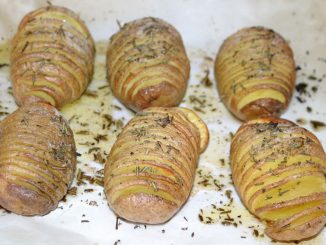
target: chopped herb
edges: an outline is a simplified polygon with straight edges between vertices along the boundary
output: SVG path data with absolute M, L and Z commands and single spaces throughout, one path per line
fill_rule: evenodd
M 264 63 L 260 61 L 259 60 L 258 64 L 262 72 L 263 71 L 270 71 L 270 66 L 269 66 Z
M 117 18 L 116 22 L 120 30 L 121 29 L 122 29 L 123 26 L 119 20 Z
M 211 87 L 212 85 L 212 83 L 210 79 L 209 78 L 209 69 L 208 69 L 206 70 L 205 71 L 205 75 L 201 80 L 201 84 L 202 84 L 207 87 Z
M 162 147 L 162 143 L 160 141 L 156 141 L 155 148 L 155 150 L 159 150 L 164 152 Z
M 204 114 L 205 114 L 205 110 L 204 112 L 201 108 L 194 106 L 196 107 L 193 107 L 194 110 L 198 112 L 200 112 Z
M 304 145 L 305 141 L 303 138 L 299 137 L 300 138 L 292 138 L 290 142 L 289 147 L 291 149 L 295 149 L 300 148 Z
M 6 63 L 0 63 L 0 68 L 5 67 L 10 65 Z
M 119 217 L 117 216 L 116 218 L 115 229 L 118 230 L 120 224 L 121 225 L 120 221 L 119 223 Z
M 112 107 L 120 111 L 122 110 L 122 108 L 116 105 L 111 105 Z
M 290 191 L 291 190 L 287 190 L 281 191 L 281 189 L 279 189 L 278 192 L 278 196 L 280 197 L 286 193 Z
M 205 221 L 204 220 L 203 216 L 200 214 L 198 214 L 198 217 L 201 222 Z
M 295 70 L 298 71 L 303 69 L 299 66 L 296 66 Z
M 296 96 L 296 99 L 301 103 L 305 103 L 306 101 L 307 100 L 300 98 L 302 97 Z
M 21 51 L 21 53 L 24 53 L 25 50 L 29 44 L 29 41 L 27 41 Z
M 143 127 L 139 129 L 137 128 L 131 131 L 131 133 L 137 138 L 135 139 L 139 141 L 140 139 L 141 138 L 145 136 L 146 136 L 147 132 L 144 127 Z
M 108 114 L 104 114 L 103 116 L 104 120 L 105 118 L 109 124 L 109 126 L 112 124 L 113 120 L 112 116 Z
M 29 121 L 28 120 L 24 115 L 21 121 L 21 125 L 22 124 L 26 126 L 30 125 L 29 124 Z
M 98 94 L 94 91 L 86 90 L 84 93 L 84 95 L 95 98 L 99 97 L 98 96 Z
M 316 93 L 318 91 L 318 87 L 316 86 L 314 86 L 311 88 L 312 92 Z
M 160 126 L 164 128 L 169 124 L 171 124 L 173 120 L 173 116 L 170 117 L 168 114 L 166 117 L 157 119 L 155 120 Z
M 100 152 L 98 152 L 94 154 L 93 153 L 94 161 L 98 163 L 103 164 L 107 161 L 106 160 L 102 155 Z
M 0 111 L 0 116 L 9 115 L 9 113 L 8 112 Z
M 156 192 L 159 190 L 157 186 L 156 182 L 152 181 L 149 181 L 149 184 L 154 190 Z
M 67 194 L 75 196 L 77 195 L 77 187 L 76 186 L 71 188 L 67 191 Z
M 108 139 L 106 135 L 99 134 L 93 139 L 98 143 L 101 141 L 107 141 Z
M 96 151 L 100 150 L 100 147 L 93 147 L 88 150 L 88 154 L 93 153 L 91 152 Z
M 59 129 L 61 133 L 64 137 L 69 136 L 70 136 L 70 133 L 68 128 L 65 122 L 66 121 L 62 121 L 61 125 L 60 125 L 61 127 Z
M 59 161 L 63 162 L 65 159 L 65 145 L 63 144 L 61 144 L 53 148 L 52 149 L 53 158 L 57 161 Z
M 201 106 L 204 106 L 206 102 L 205 100 L 200 100 L 197 96 L 191 95 L 189 97 L 191 103 L 197 103 Z
M 228 199 L 231 199 L 232 191 L 230 190 L 226 190 L 225 192 L 225 196 L 226 195 Z
M 324 122 L 313 120 L 310 121 L 310 122 L 314 130 L 318 130 L 326 126 L 326 124 Z
M 308 85 L 305 83 L 301 83 L 297 84 L 295 88 L 296 88 L 297 92 L 301 95 L 301 94 L 305 94 L 307 93 L 306 89 Z
M 137 176 L 143 173 L 145 174 L 149 173 L 153 173 L 154 171 L 152 167 L 147 166 L 141 167 L 137 166 L 134 171 L 136 173 L 136 177 Z
M 310 80 L 314 80 L 312 81 L 317 80 L 317 77 L 313 75 L 309 75 L 308 78 Z
M 298 118 L 296 121 L 297 124 L 304 125 L 307 123 L 305 119 L 301 118 Z
M 76 131 L 75 135 L 76 134 L 81 135 L 88 135 L 91 133 L 87 130 L 79 130 L 81 131 Z

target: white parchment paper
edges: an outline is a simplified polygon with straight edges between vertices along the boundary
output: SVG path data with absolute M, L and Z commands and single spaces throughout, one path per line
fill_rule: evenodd
M 117 123 L 108 130 L 102 130 L 98 115 L 111 114 L 114 120 L 125 123 L 132 117 L 132 113 L 124 108 L 112 95 L 105 79 L 105 47 L 110 36 L 118 30 L 117 19 L 122 23 L 146 16 L 153 16 L 162 18 L 174 25 L 181 32 L 191 63 L 191 76 L 187 93 L 183 106 L 193 108 L 199 105 L 190 102 L 190 97 L 195 95 L 205 100 L 208 107 L 199 113 L 209 126 L 211 137 L 209 147 L 200 159 L 196 181 L 192 194 L 187 203 L 174 218 L 164 225 L 149 226 L 137 225 L 116 219 L 114 214 L 107 206 L 102 187 L 88 182 L 78 186 L 75 180 L 71 187 L 77 187 L 77 196 L 68 195 L 65 202 L 60 202 L 58 209 L 43 217 L 23 217 L 0 210 L 0 245 L 23 244 L 167 244 L 268 244 L 272 241 L 263 235 L 264 225 L 247 212 L 239 200 L 229 177 L 228 157 L 230 138 L 230 132 L 235 132 L 240 125 L 239 121 L 232 117 L 219 100 L 214 80 L 212 62 L 220 45 L 226 37 L 242 27 L 257 25 L 269 27 L 283 35 L 289 42 L 294 52 L 297 65 L 301 67 L 297 79 L 297 84 L 304 82 L 308 84 L 307 94 L 300 95 L 296 91 L 288 110 L 282 117 L 292 120 L 304 119 L 304 127 L 314 132 L 326 147 L 326 127 L 317 131 L 312 128 L 311 120 L 326 122 L 326 1 L 284 0 L 263 1 L 255 0 L 232 0 L 228 1 L 214 0 L 163 0 L 159 1 L 143 0 L 124 1 L 86 0 L 52 0 L 52 4 L 65 6 L 80 14 L 88 26 L 97 44 L 96 72 L 93 80 L 88 89 L 98 94 L 95 98 L 88 95 L 62 109 L 64 116 L 68 119 L 73 130 L 77 132 L 86 128 L 92 132 L 90 136 L 75 135 L 78 151 L 81 155 L 78 159 L 78 169 L 89 176 L 97 176 L 104 165 L 93 161 L 93 156 L 85 142 L 100 133 L 107 136 L 107 139 L 92 143 L 104 156 L 108 153 L 120 128 Z M 0 0 L 0 43 L 6 43 L 13 36 L 22 17 L 28 12 L 36 8 L 47 5 L 46 0 Z M 224 192 L 230 190 L 235 202 L 229 206 L 239 226 L 224 226 L 215 214 L 213 224 L 204 224 L 198 219 L 199 212 L 209 212 L 211 203 L 225 208 L 228 201 Z M 13 98 L 10 94 L 9 67 L 1 67 L 0 72 L 0 101 L 4 111 L 9 113 L 15 110 L 16 106 Z M 318 236 L 301 244 L 326 244 L 326 230 Z M 209 69 L 209 78 L 213 83 L 212 87 L 207 88 L 200 83 L 205 73 Z M 206 178 L 210 184 L 205 186 L 202 181 Z M 254 230 L 258 230 L 259 238 L 253 235 Z M 303 104 L 296 100 L 297 96 L 303 99 Z M 311 87 L 318 87 L 317 93 L 312 91 Z M 80 126 L 80 122 L 88 122 L 87 126 Z M 213 184 L 214 180 L 220 184 L 220 188 Z M 6 58 L 0 59 L 0 63 L 5 62 Z M 307 112 L 307 107 L 312 108 L 311 112 Z M 0 115 L 1 121 L 6 115 Z

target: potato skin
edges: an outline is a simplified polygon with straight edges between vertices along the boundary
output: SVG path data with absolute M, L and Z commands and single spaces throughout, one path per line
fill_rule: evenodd
M 48 6 L 36 10 L 29 13 L 23 18 L 13 39 L 11 53 L 11 79 L 13 86 L 13 92 L 18 105 L 27 105 L 36 102 L 42 102 L 50 104 L 58 108 L 79 98 L 87 87 L 92 78 L 95 52 L 95 47 L 94 42 L 86 26 L 79 16 L 66 8 L 54 6 Z
M 225 105 L 235 116 L 241 120 L 249 120 L 262 117 L 279 117 L 288 106 L 293 93 L 296 75 L 295 68 L 295 64 L 292 51 L 286 41 L 277 33 L 270 29 L 262 27 L 251 27 L 242 29 L 227 38 L 221 46 L 216 58 L 215 65 L 215 76 L 220 96 Z
M 174 108 L 152 107 L 138 113 L 124 128 L 112 148 L 105 166 L 104 185 L 106 195 L 109 205 L 118 216 L 133 222 L 149 224 L 157 224 L 166 222 L 177 212 L 186 201 L 191 191 L 195 175 L 199 155 L 207 145 L 209 134 L 205 123 L 190 110 L 182 108 Z
M 41 103 L 34 103 L 36 104 L 21 107 L 2 121 L 0 124 L 0 206 L 15 213 L 28 216 L 37 215 L 44 215 L 56 208 L 59 202 L 66 193 L 73 177 L 76 165 L 76 150 L 72 131 L 67 123 L 55 108 L 49 105 Z
M 183 99 L 186 89 L 190 71 L 190 64 L 183 43 L 181 36 L 175 28 L 166 22 L 160 19 L 151 17 L 147 17 L 127 23 L 115 34 L 111 38 L 107 52 L 107 76 L 113 92 L 116 97 L 128 107 L 134 111 L 138 111 L 148 107 L 156 106 L 160 107 L 170 107 L 178 105 Z
M 267 223 L 266 234 L 277 241 L 298 241 L 312 237 L 318 234 L 326 224 L 326 156 L 320 141 L 310 132 L 287 120 L 272 118 L 262 118 L 255 120 L 249 121 L 240 127 L 232 140 L 231 149 L 231 163 L 233 182 L 245 206 L 260 219 Z

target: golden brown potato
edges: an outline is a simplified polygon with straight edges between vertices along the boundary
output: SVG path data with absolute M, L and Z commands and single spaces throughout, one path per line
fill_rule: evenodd
M 65 8 L 53 6 L 49 6 L 32 11 L 24 17 L 19 25 L 18 30 L 12 42 L 11 59 L 11 77 L 15 99 L 18 105 L 22 105 L 37 102 L 43 102 L 48 103 L 56 107 L 60 107 L 75 100 L 80 97 L 92 79 L 95 48 L 93 40 L 87 28 L 82 20 L 73 12 Z
M 215 75 L 220 96 L 227 108 L 238 118 L 242 120 L 248 120 L 262 117 L 271 116 L 278 117 L 287 108 L 293 92 L 296 75 L 295 70 L 295 64 L 291 48 L 281 36 L 272 30 L 261 27 L 251 27 L 242 29 L 226 39 L 220 49 L 215 61 Z
M 76 163 L 76 152 L 73 134 L 67 123 L 55 108 L 49 105 L 41 103 L 34 103 L 36 104 L 21 107 L 16 111 L 3 120 L 0 124 L 0 206 L 17 214 L 26 215 L 44 215 L 56 208 L 59 202 L 66 193 L 74 174 Z
M 209 135 L 206 125 L 193 111 L 183 108 L 172 108 L 152 107 L 138 113 L 125 127 L 112 148 L 105 167 L 104 180 L 105 193 L 111 208 L 121 217 L 130 221 L 141 223 L 156 224 L 166 222 L 178 211 L 188 198 L 192 188 L 199 155 L 207 146 Z
M 271 118 L 263 118 L 250 121 L 242 125 L 234 137 L 231 147 L 231 163 L 233 180 L 238 193 L 246 207 L 257 217 L 267 223 L 266 234 L 277 241 L 295 241 L 309 238 L 319 233 L 326 224 L 326 155 L 320 142 L 312 133 L 287 120 Z
M 185 50 L 181 36 L 174 27 L 162 20 L 157 18 L 147 17 L 125 24 L 116 34 L 111 37 L 107 53 L 107 76 L 112 89 L 116 97 L 128 107 L 136 111 L 153 106 L 169 107 L 178 105 L 181 101 L 185 93 L 190 71 L 190 65 Z

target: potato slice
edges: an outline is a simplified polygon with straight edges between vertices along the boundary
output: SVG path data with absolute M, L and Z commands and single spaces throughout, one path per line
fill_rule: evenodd
M 208 144 L 209 140 L 209 132 L 207 126 L 199 116 L 193 111 L 189 109 L 180 107 L 179 110 L 186 114 L 187 118 L 190 122 L 194 123 L 198 129 L 200 134 L 200 153 L 202 153 L 206 148 Z

